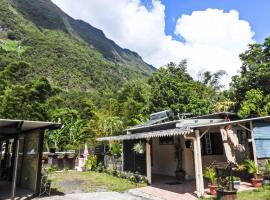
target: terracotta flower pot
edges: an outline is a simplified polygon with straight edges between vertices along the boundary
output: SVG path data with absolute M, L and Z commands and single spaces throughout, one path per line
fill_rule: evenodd
M 208 185 L 208 186 L 210 190 L 210 194 L 214 196 L 217 194 L 217 190 L 216 192 L 217 188 L 217 186 L 213 185 Z
M 263 179 L 262 178 L 256 179 L 257 178 L 252 178 L 251 180 L 253 187 L 258 188 L 262 187 Z

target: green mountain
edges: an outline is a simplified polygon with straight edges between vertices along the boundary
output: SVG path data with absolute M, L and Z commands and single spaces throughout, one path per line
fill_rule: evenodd
M 33 66 L 31 77 L 45 76 L 53 85 L 58 86 L 67 90 L 94 91 L 115 90 L 128 80 L 147 78 L 155 69 L 143 61 L 141 57 L 136 53 L 120 47 L 113 41 L 107 38 L 102 31 L 80 20 L 76 20 L 67 15 L 49 0 L 0 0 L 0 67 L 4 67 L 6 63 L 11 60 L 23 60 L 28 62 Z

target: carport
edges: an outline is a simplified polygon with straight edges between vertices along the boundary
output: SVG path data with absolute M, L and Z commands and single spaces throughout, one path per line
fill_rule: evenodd
M 49 122 L 36 121 L 18 120 L 4 119 L 0 119 L 0 147 L 1 151 L 0 156 L 0 182 L 2 186 L 0 189 L 0 199 L 8 197 L 11 199 L 20 198 L 20 195 L 26 196 L 31 193 L 31 194 L 35 194 L 39 191 L 40 185 L 42 161 L 42 155 L 44 138 L 44 134 L 45 130 L 52 130 L 61 128 L 60 124 Z M 16 190 L 17 185 L 18 189 Z

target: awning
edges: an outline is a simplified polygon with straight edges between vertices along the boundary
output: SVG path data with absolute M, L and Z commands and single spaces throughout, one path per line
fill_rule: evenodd
M 130 134 L 115 136 L 105 137 L 99 138 L 96 140 L 101 141 L 117 141 L 126 140 L 143 139 L 149 138 L 164 137 L 180 135 L 183 135 L 188 134 L 193 132 L 193 130 L 188 128 L 182 129 L 184 128 L 175 128 L 173 129 L 161 130 L 157 131 L 143 132 L 142 133 Z
M 11 135 L 18 134 L 18 126 L 20 126 L 20 132 L 22 133 L 27 132 L 38 129 L 48 129 L 52 130 L 56 129 L 60 129 L 62 125 L 58 123 L 50 122 L 38 121 L 20 120 L 4 119 L 0 119 L 0 136 L 7 135 Z M 20 125 L 21 123 L 21 127 Z

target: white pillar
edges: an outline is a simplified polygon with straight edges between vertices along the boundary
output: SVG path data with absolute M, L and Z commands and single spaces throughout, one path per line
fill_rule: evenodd
M 151 146 L 149 142 L 149 140 L 147 140 L 146 145 L 146 162 L 147 174 L 146 172 L 148 182 L 149 182 L 150 185 L 151 183 Z
M 198 183 L 198 189 L 197 189 L 199 193 L 200 196 L 204 194 L 204 183 L 203 176 L 202 165 L 201 148 L 200 138 L 200 134 L 199 130 L 195 130 L 195 136 L 197 148 L 197 155 L 195 159 L 199 160 L 197 162 L 198 166 L 197 164 L 198 169 L 197 173 Z
M 195 139 L 194 138 L 193 143 L 194 157 L 195 173 L 196 190 L 198 197 L 200 197 L 201 196 L 199 190 L 200 192 L 199 179 L 198 160 L 198 149 L 197 140 Z
M 251 135 L 252 144 L 253 152 L 254 161 L 256 165 L 258 164 L 257 159 L 256 146 L 255 142 L 253 129 L 253 125 L 252 121 L 250 121 L 250 125 Z

